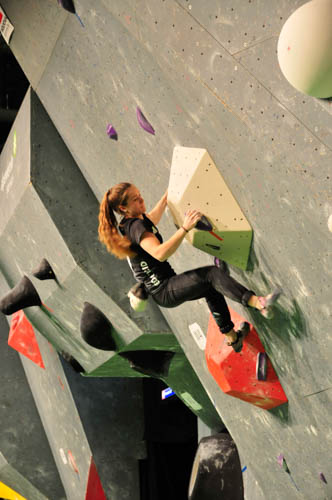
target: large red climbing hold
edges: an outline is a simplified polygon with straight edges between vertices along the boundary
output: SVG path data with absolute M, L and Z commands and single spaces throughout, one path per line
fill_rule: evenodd
M 107 500 L 106 496 L 103 489 L 95 464 L 92 456 L 90 466 L 86 494 L 85 500 Z
M 268 410 L 283 404 L 288 401 L 270 360 L 267 357 L 267 363 L 266 380 L 258 380 L 256 374 L 256 368 L 257 354 L 265 352 L 264 348 L 254 327 L 250 324 L 250 331 L 244 340 L 242 351 L 238 354 L 229 346 L 225 343 L 225 338 L 221 333 L 211 314 L 208 327 L 206 348 L 205 352 L 208 369 L 221 389 L 227 394 L 245 401 L 264 409 Z M 237 325 L 246 320 L 234 311 L 230 310 L 232 319 L 235 325 L 235 330 Z
M 23 310 L 19 310 L 12 315 L 11 325 L 7 344 L 28 358 L 42 368 L 45 368 L 33 327 L 25 315 Z

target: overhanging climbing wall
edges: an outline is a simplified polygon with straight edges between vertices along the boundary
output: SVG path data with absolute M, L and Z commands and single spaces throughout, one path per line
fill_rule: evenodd
M 267 411 L 226 395 L 220 389 L 207 370 L 204 353 L 191 333 L 198 324 L 204 337 L 208 327 L 209 312 L 204 301 L 186 304 L 163 313 L 236 442 L 244 472 L 245 490 L 248 499 L 279 500 L 283 498 L 324 500 L 331 497 L 332 476 L 328 470 L 332 444 L 330 424 L 332 343 L 329 335 L 331 319 L 331 235 L 328 224 L 332 213 L 331 192 L 332 137 L 331 132 L 331 101 L 309 98 L 295 90 L 281 74 L 276 52 L 279 33 L 292 12 L 307 0 L 254 1 L 184 0 L 173 1 L 125 0 L 120 2 L 76 0 L 75 5 L 85 27 L 72 15 L 65 12 L 55 0 L 2 0 L 1 4 L 15 28 L 10 46 L 98 201 L 111 185 L 129 179 L 142 191 L 148 209 L 153 206 L 168 186 L 172 153 L 175 146 L 203 148 L 208 151 L 250 222 L 254 232 L 250 271 L 231 268 L 231 273 L 249 288 L 263 294 L 278 284 L 284 289 L 275 317 L 271 322 L 231 301 L 231 306 L 254 324 L 289 399 L 289 404 Z M 177 272 L 204 265 L 211 265 L 211 255 L 199 251 L 186 241 L 170 260 Z M 82 273 L 60 274 L 60 281 L 79 294 L 91 285 Z M 118 263 L 116 271 L 112 266 L 98 271 L 119 284 L 129 276 Z M 138 105 L 156 130 L 154 136 L 139 128 L 136 114 Z M 165 239 L 174 233 L 173 219 L 166 215 L 159 226 Z M 300 492 L 276 460 L 283 453 Z M 21 270 L 35 266 L 45 254 L 41 251 L 37 259 L 16 261 Z M 44 299 L 56 305 L 59 300 L 52 283 Z M 109 122 L 118 130 L 118 141 L 111 141 L 106 132 Z M 98 294 L 98 305 L 108 314 L 111 303 Z M 119 295 L 113 299 L 122 306 L 128 289 L 121 285 Z M 20 271 L 11 268 L 11 287 L 20 279 Z M 12 251 L 2 256 L 7 268 L 12 262 Z M 56 260 L 55 272 L 59 274 L 61 260 Z M 325 473 L 327 484 L 320 480 L 320 472 Z M 75 186 L 71 197 L 83 189 Z M 87 212 L 84 222 L 93 220 Z M 98 288 L 91 286 L 92 297 Z M 29 245 L 25 260 L 31 254 Z M 12 230 L 7 238 L 16 236 Z
M 26 492 L 27 500 L 65 499 L 104 500 L 103 495 L 91 497 L 91 490 L 104 491 L 107 495 L 128 496 L 137 500 L 137 472 L 138 460 L 146 457 L 145 443 L 142 439 L 143 429 L 141 391 L 139 380 L 117 379 L 109 386 L 108 379 L 85 379 L 73 370 L 71 366 L 61 362 L 55 349 L 28 321 L 23 311 L 6 318 L 15 325 L 9 336 L 5 329 L 1 328 L 1 338 L 5 345 L 7 336 L 14 339 L 10 347 L 2 344 L 1 349 L 5 357 L 15 357 L 17 350 L 21 350 L 18 361 L 23 375 L 23 380 L 19 380 L 13 361 L 9 367 L 6 363 L 1 363 L 2 393 L 3 411 L 1 415 L 1 428 L 0 445 L 11 465 L 2 470 L 0 461 L 0 480 L 18 492 Z M 128 427 L 125 416 L 126 412 L 135 416 L 135 422 Z M 0 289 L 2 293 L 9 287 L 0 273 Z M 32 486 L 26 490 L 27 479 L 44 494 L 39 497 Z M 123 450 L 123 439 L 131 442 L 131 451 Z M 125 406 L 127 411 L 120 410 L 122 394 L 126 394 Z M 25 475 L 25 481 L 12 471 L 13 466 Z M 105 428 L 112 429 L 104 435 L 100 445 L 100 434 Z
M 0 222 L 0 274 L 7 292 L 0 295 L 0 310 L 11 319 L 10 346 L 23 354 L 28 367 L 27 373 L 68 497 L 73 498 L 83 490 L 88 477 L 91 454 L 84 436 L 80 441 L 86 446 L 67 441 L 62 447 L 62 435 L 75 435 L 76 412 L 69 393 L 64 400 L 65 389 L 56 351 L 72 356 L 84 374 L 85 380 L 80 376 L 85 391 L 89 385 L 91 393 L 103 383 L 94 377 L 126 377 L 121 383 L 127 387 L 116 397 L 125 403 L 124 414 L 133 398 L 136 403 L 131 413 L 135 415 L 135 426 L 130 427 L 141 443 L 140 426 L 144 417 L 139 403 L 141 395 L 139 379 L 144 376 L 157 376 L 173 386 L 180 399 L 207 424 L 217 429 L 222 426 L 220 418 L 180 346 L 157 307 L 151 300 L 144 314 L 131 311 L 127 293 L 134 281 L 126 261 L 117 261 L 102 250 L 97 240 L 98 215 L 98 203 L 50 120 L 35 93 L 29 88 L 0 158 L 0 208 L 3 215 Z M 119 495 L 128 494 L 133 500 L 138 493 L 138 460 L 146 456 L 134 451 L 127 469 L 123 468 L 132 481 L 118 485 L 121 478 L 114 464 L 111 473 L 101 469 L 111 467 L 112 458 L 97 460 L 105 450 L 100 445 L 96 454 L 96 464 L 101 473 L 106 492 L 118 490 Z M 165 353 L 171 358 L 169 373 L 161 373 L 157 355 Z M 49 411 L 53 406 L 62 413 L 66 412 L 71 428 L 54 425 L 53 418 L 60 424 L 60 415 Z M 143 354 L 144 362 L 131 367 L 128 351 Z M 94 426 L 94 416 L 88 415 L 83 427 Z M 100 435 L 97 429 L 92 438 L 91 451 L 95 442 L 100 443 Z M 102 405 L 100 418 L 106 418 L 109 414 Z M 87 238 L 86 245 L 81 241 L 84 234 Z M 125 440 L 125 431 L 118 434 Z M 74 277 L 73 271 L 79 274 L 81 278 Z M 115 397 L 115 389 L 109 393 Z
M 174 147 L 168 192 L 168 204 L 177 227 L 182 225 L 185 212 L 190 209 L 196 209 L 205 215 L 212 226 L 212 231 L 203 231 L 195 228 L 186 235 L 187 240 L 191 242 L 193 246 L 240 268 L 246 269 L 250 251 L 252 236 L 252 230 L 245 216 L 209 154 L 205 149 L 181 147 Z

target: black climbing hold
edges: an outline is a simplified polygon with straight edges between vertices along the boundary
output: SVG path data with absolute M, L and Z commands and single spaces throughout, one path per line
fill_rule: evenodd
M 175 353 L 168 351 L 146 350 L 141 350 L 139 351 L 128 351 L 120 352 L 119 355 L 123 357 L 129 361 L 132 368 L 139 372 L 149 376 L 158 378 L 162 377 L 166 377 L 168 374 L 171 361 Z
M 75 372 L 80 373 L 84 372 L 85 371 L 83 367 L 80 364 L 73 356 L 68 353 L 64 351 L 61 351 L 60 353 L 64 360 L 68 362 L 71 365 Z
M 80 330 L 83 338 L 90 346 L 107 351 L 113 351 L 117 348 L 115 342 L 112 336 L 113 326 L 105 315 L 96 307 L 88 302 L 84 302 L 84 307 L 80 322 Z
M 58 2 L 63 8 L 71 13 L 75 14 L 76 12 L 76 10 L 74 4 L 72 0 L 58 0 Z
M 206 246 L 214 250 L 220 250 L 220 246 L 218 246 L 206 243 L 205 246 Z
M 18 284 L 6 295 L 1 299 L 0 304 L 0 309 L 5 315 L 10 315 L 18 311 L 27 307 L 36 306 L 41 306 L 42 304 L 41 300 L 34 286 L 30 280 L 25 275 Z
M 214 500 L 218 499 L 237 500 L 243 500 L 244 497 L 243 478 L 239 456 L 235 443 L 229 434 L 221 433 L 215 435 L 202 438 L 199 443 L 193 465 L 190 479 L 188 495 L 188 500 Z
M 283 459 L 282 466 L 283 470 L 289 474 L 290 474 L 290 470 L 289 469 L 286 461 L 284 457 Z
M 48 261 L 44 258 L 43 258 L 40 264 L 36 269 L 32 271 L 33 276 L 41 280 L 53 279 L 56 280 L 56 277 L 54 272 Z
M 256 376 L 257 380 L 264 381 L 266 380 L 267 376 L 267 356 L 266 352 L 261 352 L 257 354 L 256 367 Z
M 199 221 L 197 223 L 195 227 L 196 229 L 206 231 L 212 231 L 213 228 L 211 224 L 207 218 L 203 215 Z

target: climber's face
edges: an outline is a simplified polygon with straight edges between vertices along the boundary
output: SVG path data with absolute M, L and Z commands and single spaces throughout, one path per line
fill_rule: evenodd
M 136 186 L 132 185 L 127 192 L 127 205 L 123 207 L 124 210 L 127 217 L 137 217 L 142 218 L 142 214 L 145 213 L 146 209 L 144 200 L 141 195 L 140 192 Z

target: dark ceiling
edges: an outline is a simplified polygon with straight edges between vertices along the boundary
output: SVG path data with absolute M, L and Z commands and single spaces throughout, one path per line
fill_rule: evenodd
M 11 126 L 28 88 L 29 83 L 22 70 L 12 53 L 9 47 L 0 34 L 0 153 L 7 139 Z

